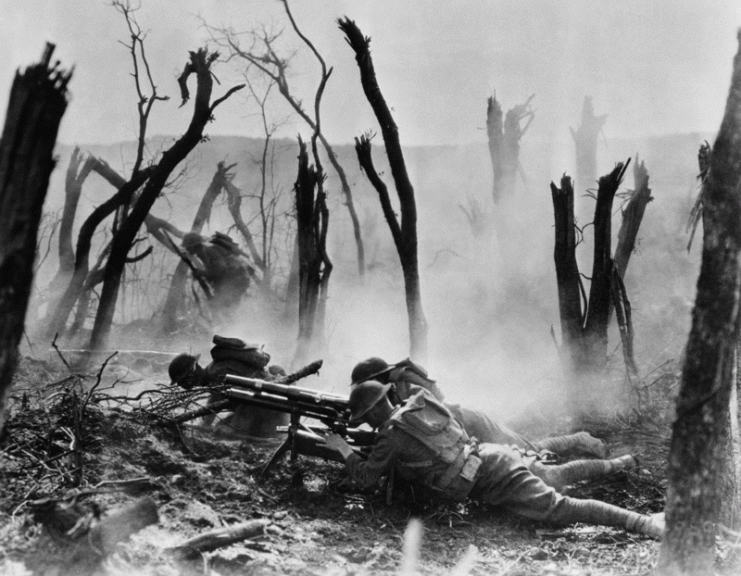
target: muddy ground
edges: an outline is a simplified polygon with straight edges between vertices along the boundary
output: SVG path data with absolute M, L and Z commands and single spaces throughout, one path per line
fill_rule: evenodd
M 0 441 L 0 574 L 41 574 L 272 574 L 348 575 L 398 573 L 404 561 L 404 535 L 411 518 L 422 520 L 421 549 L 416 550 L 409 535 L 406 556 L 409 563 L 417 552 L 417 569 L 424 574 L 572 575 L 650 574 L 658 551 L 658 542 L 610 528 L 579 526 L 556 528 L 514 517 L 499 509 L 478 504 L 454 505 L 431 501 L 403 486 L 394 487 L 389 505 L 387 491 L 349 492 L 344 488 L 342 464 L 302 457 L 294 465 L 287 456 L 263 477 L 259 474 L 280 440 L 247 441 L 219 436 L 194 424 L 174 428 L 150 409 L 166 395 L 166 364 L 144 360 L 132 372 L 133 359 L 112 360 L 95 372 L 79 375 L 60 364 L 23 358 L 12 400 L 11 418 Z M 669 364 L 641 386 L 639 408 L 575 424 L 567 420 L 533 423 L 527 432 L 536 436 L 585 429 L 608 442 L 613 456 L 631 452 L 640 456 L 640 468 L 567 489 L 570 495 L 596 498 L 645 513 L 663 510 L 665 489 L 665 464 L 673 397 L 678 379 L 675 364 Z M 38 511 L 38 501 L 79 495 L 73 508 L 79 517 L 96 518 L 145 496 L 155 501 L 160 521 L 142 530 L 103 559 L 85 541 L 84 535 L 73 541 Z M 232 526 L 262 518 L 266 526 L 262 535 L 186 559 L 170 550 L 187 539 L 216 528 Z M 119 397 L 156 389 L 164 393 L 144 394 L 137 404 Z M 723 549 L 719 549 L 719 570 L 723 570 Z M 116 483 L 139 478 L 133 485 Z

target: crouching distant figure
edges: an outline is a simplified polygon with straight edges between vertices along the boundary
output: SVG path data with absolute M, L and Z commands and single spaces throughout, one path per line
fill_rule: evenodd
M 250 284 L 250 276 L 254 271 L 248 260 L 247 256 L 230 237 L 217 231 L 213 236 L 207 239 L 195 233 L 189 233 L 184 236 L 182 246 L 191 258 L 196 269 L 213 291 L 211 306 L 216 314 L 228 318 L 238 307 Z
M 227 338 L 215 335 L 213 339 L 214 346 L 210 352 L 212 360 L 205 368 L 198 363 L 199 356 L 182 353 L 172 360 L 168 370 L 172 385 L 176 384 L 187 390 L 197 387 L 210 388 L 223 384 L 226 374 L 271 381 L 286 374 L 280 366 L 274 365 L 268 366 L 271 356 L 262 350 L 261 346 L 246 343 L 238 338 Z M 288 424 L 289 416 L 280 412 L 248 405 L 234 401 L 228 409 L 231 413 L 212 414 L 204 417 L 203 424 L 212 427 L 221 434 L 263 438 L 277 436 L 276 427 Z M 227 398 L 221 393 L 213 390 L 206 405 L 211 405 Z

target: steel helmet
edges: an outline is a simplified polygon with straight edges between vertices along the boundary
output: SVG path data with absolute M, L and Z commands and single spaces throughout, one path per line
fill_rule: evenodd
M 353 386 L 374 378 L 392 370 L 394 366 L 390 366 L 386 361 L 378 357 L 370 357 L 356 365 L 351 374 L 351 386 Z
M 355 423 L 360 421 L 364 415 L 386 396 L 392 384 L 382 384 L 376 381 L 365 381 L 355 386 L 352 391 L 349 398 L 349 406 L 351 410 L 351 417 L 350 422 Z
M 194 356 L 186 353 L 182 353 L 175 357 L 169 364 L 168 371 L 171 381 L 170 385 L 177 384 L 193 372 L 199 358 L 199 355 Z

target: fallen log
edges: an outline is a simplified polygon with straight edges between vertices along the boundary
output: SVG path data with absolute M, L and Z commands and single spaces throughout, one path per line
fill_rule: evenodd
M 166 549 L 178 559 L 186 560 L 198 558 L 203 553 L 208 552 L 257 536 L 264 535 L 267 527 L 270 522 L 264 519 L 259 519 L 245 522 L 237 525 L 213 530 L 194 537 L 175 547 Z

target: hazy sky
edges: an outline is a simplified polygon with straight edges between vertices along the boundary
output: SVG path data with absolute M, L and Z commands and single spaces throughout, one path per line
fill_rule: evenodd
M 535 93 L 536 119 L 530 133 L 533 138 L 568 138 L 568 127 L 577 125 L 583 96 L 593 95 L 596 112 L 610 114 L 604 132 L 610 137 L 656 135 L 665 133 L 718 130 L 729 84 L 732 58 L 737 47 L 736 30 L 741 24 L 741 3 L 737 0 L 630 0 L 626 1 L 562 0 L 451 0 L 291 0 L 297 22 L 335 70 L 324 97 L 323 120 L 330 142 L 349 142 L 362 131 L 378 129 L 363 95 L 353 54 L 334 21 L 347 14 L 369 36 L 380 87 L 394 112 L 404 144 L 439 144 L 484 141 L 486 97 L 494 90 L 506 110 Z M 114 142 L 134 137 L 136 114 L 129 53 L 119 42 L 127 36 L 124 20 L 105 0 L 0 0 L 3 28 L 0 37 L 0 94 L 4 111 L 14 70 L 38 59 L 47 40 L 57 43 L 57 55 L 65 65 L 75 64 L 71 101 L 59 138 L 64 143 Z M 211 23 L 246 30 L 258 24 L 286 25 L 282 5 L 276 0 L 143 0 L 137 16 L 142 28 L 149 30 L 146 46 L 158 89 L 173 100 L 155 107 L 150 133 L 180 134 L 187 125 L 191 108 L 178 109 L 176 77 L 187 60 L 187 50 L 201 46 L 207 37 L 196 15 Z M 222 104 L 207 133 L 259 135 L 253 106 L 242 96 Z M 295 58 L 291 79 L 296 95 L 310 103 L 318 78 L 318 67 L 300 52 Z M 215 70 L 222 83 L 214 92 L 219 96 L 237 79 L 232 70 L 223 64 Z M 306 128 L 293 119 L 283 128 L 283 135 L 293 137 Z M 302 47 L 290 30 L 285 30 L 286 51 Z

